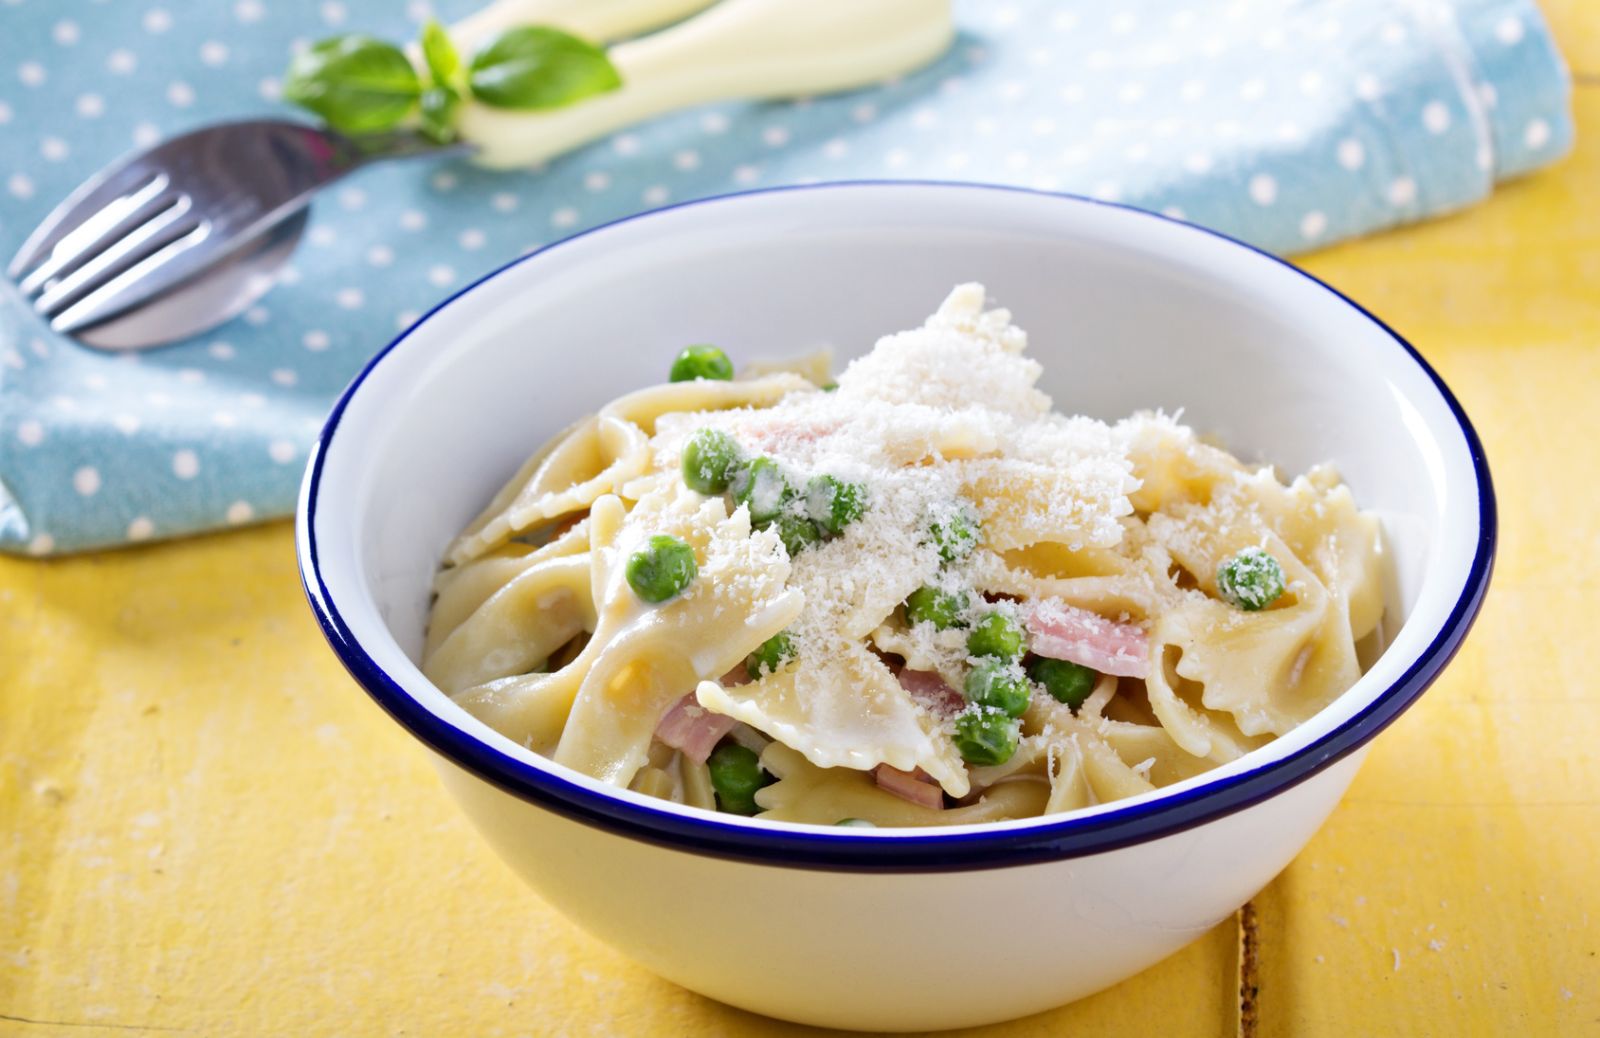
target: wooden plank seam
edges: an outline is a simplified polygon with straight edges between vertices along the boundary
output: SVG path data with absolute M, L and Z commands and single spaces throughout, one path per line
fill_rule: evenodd
M 1238 938 L 1237 957 L 1238 1005 L 1236 1023 L 1237 1038 L 1256 1038 L 1258 1022 L 1259 973 L 1258 969 L 1259 937 L 1257 912 L 1253 901 L 1247 901 L 1236 914 Z

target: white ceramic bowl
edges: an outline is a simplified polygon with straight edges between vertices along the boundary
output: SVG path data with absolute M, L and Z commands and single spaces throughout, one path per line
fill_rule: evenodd
M 543 896 L 588 931 L 681 985 L 759 1013 L 826 1026 L 905 1030 L 969 1025 L 1027 1014 L 1089 994 L 1157 962 L 1226 917 L 1282 869 L 1320 826 L 1352 779 L 1368 741 L 1416 699 L 1449 660 L 1478 610 L 1494 552 L 1494 500 L 1481 448 L 1458 404 L 1413 349 L 1361 308 L 1297 269 L 1228 239 L 1150 214 L 1063 196 L 976 186 L 870 183 L 773 190 L 687 204 L 595 229 L 513 263 L 446 301 L 376 357 L 336 404 L 305 477 L 297 541 L 307 594 L 329 640 L 357 681 L 435 755 L 444 782 L 494 848 Z M 740 359 L 787 356 L 830 342 L 848 360 L 884 333 L 916 325 L 957 281 L 980 280 L 1026 329 L 1059 409 L 1112 419 L 1144 407 L 1183 408 L 1187 423 L 1291 472 L 1334 459 L 1362 505 L 1380 513 L 1395 563 L 1392 645 L 1353 689 L 1301 728 L 1232 764 L 1155 793 L 1064 816 L 950 830 L 829 830 L 713 816 L 604 786 L 519 748 L 455 706 L 417 670 L 432 577 L 442 548 L 539 442 L 612 397 L 659 379 L 682 342 L 715 341 Z

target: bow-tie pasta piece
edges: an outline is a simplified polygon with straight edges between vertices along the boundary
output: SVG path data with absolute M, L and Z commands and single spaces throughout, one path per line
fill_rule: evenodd
M 551 447 L 531 458 L 447 551 L 446 562 L 457 566 L 541 525 L 589 508 L 600 495 L 613 492 L 621 483 L 642 473 L 648 461 L 647 436 L 635 424 L 613 416 L 596 416 L 582 420 Z
M 587 552 L 589 547 L 587 522 L 579 521 L 540 546 L 519 542 L 511 542 L 463 565 L 451 567 L 440 572 L 434 583 L 434 597 L 423 655 L 425 661 L 431 657 L 456 628 L 493 595 L 526 570 L 552 559 Z
M 791 567 L 775 534 L 751 529 L 747 510 L 729 513 L 721 499 L 705 499 L 682 489 L 663 491 L 641 500 L 623 519 L 619 500 L 610 497 L 593 513 L 599 620 L 591 643 L 600 646 L 591 661 L 554 756 L 557 762 L 616 785 L 626 786 L 646 758 L 655 729 L 669 707 L 708 678 L 726 674 L 752 650 L 785 628 L 803 608 L 804 595 L 786 586 Z M 685 592 L 657 606 L 642 600 L 626 578 L 626 561 L 653 536 L 677 536 L 694 549 L 699 574 Z
M 744 722 L 801 753 L 819 768 L 841 767 L 866 771 L 884 763 L 903 771 L 924 770 L 954 797 L 965 796 L 970 789 L 965 766 L 944 731 L 941 720 L 917 703 L 883 662 L 858 642 L 818 646 L 816 656 L 801 655 L 790 668 L 741 685 L 726 688 L 712 681 L 701 684 L 696 696 L 704 707 Z
M 645 472 L 650 463 L 649 439 L 661 414 L 766 405 L 809 384 L 797 376 L 779 375 L 745 382 L 714 382 L 702 380 L 656 386 L 630 394 L 606 406 L 598 415 L 582 420 L 543 450 L 533 455 L 447 551 L 447 563 L 460 564 L 550 521 L 588 508 L 600 495 L 615 492 L 621 485 Z
M 606 405 L 599 414 L 626 422 L 650 437 L 656 435 L 660 419 L 667 415 L 708 413 L 736 409 L 757 409 L 771 406 L 791 393 L 805 393 L 815 388 L 808 380 L 795 374 L 782 372 L 748 380 L 722 381 L 702 379 L 654 386 L 628 394 Z
M 549 559 L 524 570 L 484 602 L 424 659 L 423 673 L 448 694 L 503 677 L 524 674 L 543 667 L 553 653 L 582 633 L 594 631 L 596 624 L 595 604 L 591 597 L 591 561 L 587 553 Z
M 1150 529 L 1203 592 L 1186 596 L 1185 604 L 1165 615 L 1157 626 L 1156 640 L 1179 656 L 1170 668 L 1178 678 L 1201 686 L 1200 701 L 1208 710 L 1228 712 L 1245 735 L 1282 734 L 1311 716 L 1351 685 L 1360 675 L 1347 607 L 1279 536 L 1273 525 L 1286 513 L 1262 504 L 1236 486 L 1218 487 L 1207 505 L 1186 503 L 1150 520 Z M 1248 549 L 1264 551 L 1282 568 L 1285 592 L 1270 606 L 1257 612 L 1242 611 L 1218 600 L 1218 572 L 1226 562 Z M 1172 682 L 1164 676 L 1152 686 L 1152 702 L 1167 722 L 1185 730 L 1191 709 L 1184 707 Z M 1200 738 L 1190 735 L 1190 749 L 1198 750 Z
M 948 809 L 933 809 L 906 801 L 876 786 L 870 773 L 840 767 L 824 768 L 814 765 L 800 753 L 776 741 L 760 756 L 763 767 L 776 780 L 755 795 L 762 819 L 832 826 L 848 819 L 865 821 L 880 827 L 938 826 L 1000 821 L 1041 815 L 1049 793 L 1049 785 L 1033 782 L 1005 782 L 992 787 L 972 803 Z
M 1350 491 L 1330 466 L 1317 466 L 1285 487 L 1267 473 L 1240 483 L 1240 489 L 1299 560 L 1310 569 L 1347 612 L 1351 635 L 1358 643 L 1376 630 L 1384 612 L 1382 542 L 1377 517 L 1358 511 Z

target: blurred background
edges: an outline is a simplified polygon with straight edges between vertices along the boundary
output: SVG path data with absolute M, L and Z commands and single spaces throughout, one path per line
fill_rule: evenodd
M 307 450 L 334 395 L 375 351 L 438 301 L 519 255 L 602 222 L 714 194 L 823 180 L 916 178 L 976 181 L 1087 195 L 1199 223 L 1284 255 L 1481 204 L 1499 186 L 1555 162 L 1572 149 L 1571 76 L 1545 18 L 1532 0 L 1399 4 L 1386 0 L 1232 0 L 1222 3 L 1129 0 L 1110 9 L 1050 0 L 948 3 L 944 0 L 590 0 L 449 0 L 436 4 L 244 0 L 197 5 L 24 0 L 2 8 L 0 118 L 8 165 L 0 198 L 0 251 L 7 255 L 78 183 L 123 154 L 212 121 L 264 115 L 313 118 L 282 99 L 291 60 L 320 38 L 360 32 L 399 46 L 415 41 L 427 17 L 458 25 L 466 61 L 483 42 L 482 21 L 555 20 L 568 29 L 608 34 L 624 87 L 553 112 L 498 112 L 468 101 L 459 119 L 463 141 L 481 154 L 448 153 L 376 165 L 332 185 L 314 201 L 310 227 L 275 289 L 233 321 L 174 346 L 139 355 L 106 356 L 52 333 L 17 292 L 0 292 L 0 483 L 0 549 L 42 555 L 161 538 L 288 514 Z M 778 99 L 689 105 L 657 102 L 727 67 L 726 86 L 687 94 L 778 95 Z M 867 86 L 832 95 L 787 97 L 832 61 Z M 618 98 L 629 112 L 675 109 L 604 134 Z M 574 124 L 595 143 L 563 151 Z M 639 28 L 683 17 L 628 41 Z

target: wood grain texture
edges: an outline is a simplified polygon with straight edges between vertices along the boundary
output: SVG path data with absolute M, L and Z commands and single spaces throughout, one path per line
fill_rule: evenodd
M 446 799 L 419 749 L 348 681 L 318 635 L 301 598 L 285 523 L 192 541 L 54 562 L 0 560 L 0 1035 L 151 1033 L 349 1035 L 810 1034 L 715 1004 L 657 979 L 569 926 L 497 863 Z M 1387 318 L 1437 365 L 1479 425 L 1499 485 L 1503 539 L 1496 579 L 1479 626 L 1441 682 L 1379 740 L 1348 798 L 1302 856 L 1255 901 L 1254 1004 L 1240 1014 L 1240 939 L 1232 923 L 1119 987 L 1060 1010 L 968 1034 L 1013 1037 L 1069 1034 L 1231 1035 L 1248 1018 L 1259 1035 L 1587 1033 L 1600 1025 L 1600 687 L 1595 617 L 1600 614 L 1600 419 L 1600 83 L 1579 77 L 1579 154 L 1465 214 L 1317 254 L 1306 265 Z M 1547 8 L 1577 71 L 1600 74 L 1600 35 L 1589 0 L 1564 0 Z

